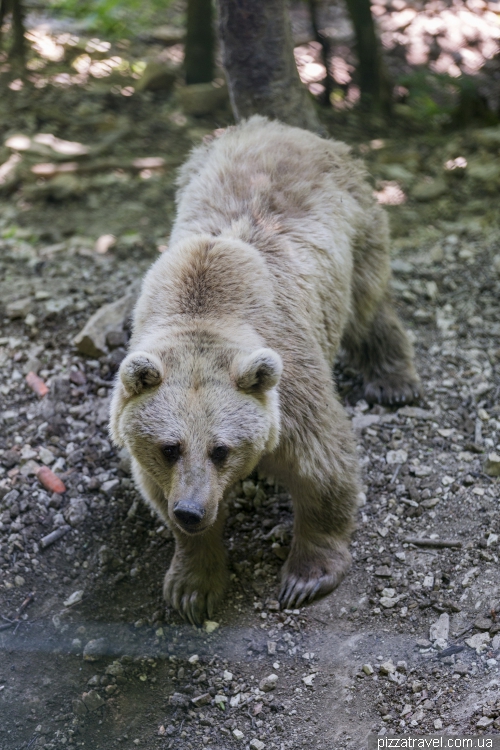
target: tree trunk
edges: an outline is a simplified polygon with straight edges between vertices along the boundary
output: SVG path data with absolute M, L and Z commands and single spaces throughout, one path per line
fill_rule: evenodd
M 205 83 L 212 81 L 214 73 L 214 47 L 215 43 L 214 36 L 212 6 L 212 0 L 188 0 L 187 15 L 187 29 L 184 64 L 187 84 Z
M 312 99 L 300 80 L 294 59 L 291 26 L 287 11 L 286 0 L 219 0 L 219 29 L 224 67 L 226 71 L 231 102 L 236 121 L 258 113 L 289 124 L 318 132 L 322 131 Z
M 331 44 L 328 38 L 322 32 L 320 28 L 319 9 L 321 0 L 309 0 L 309 4 L 311 24 L 315 39 L 321 46 L 321 58 L 326 70 L 326 74 L 325 78 L 322 82 L 326 90 L 318 98 L 322 105 L 330 106 L 330 95 L 334 88 L 334 81 L 331 75 L 329 67 L 329 63 L 331 51 Z
M 387 115 L 391 108 L 391 88 L 388 76 L 383 61 L 379 42 L 377 37 L 369 0 L 346 0 L 347 7 L 354 27 L 358 59 L 358 71 L 362 105 L 368 109 L 377 110 Z
M 8 0 L 0 0 L 0 50 L 2 43 L 2 28 L 5 21 L 5 18 L 8 12 Z

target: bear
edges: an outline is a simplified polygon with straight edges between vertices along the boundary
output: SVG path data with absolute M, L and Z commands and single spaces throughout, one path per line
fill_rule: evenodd
M 293 506 L 293 540 L 282 570 L 280 601 L 284 608 L 297 607 L 334 591 L 350 567 L 349 539 L 353 529 L 360 486 L 355 443 L 349 421 L 337 395 L 333 377 L 333 363 L 340 350 L 362 375 L 367 402 L 400 405 L 418 399 L 419 389 L 411 345 L 389 299 L 389 238 L 387 216 L 375 200 L 363 164 L 350 156 L 349 146 L 257 115 L 197 147 L 179 172 L 176 216 L 167 248 L 146 274 L 134 313 L 129 351 L 120 367 L 112 396 L 110 434 L 116 446 L 126 446 L 131 454 L 134 479 L 143 496 L 174 531 L 176 547 L 164 584 L 164 599 L 195 626 L 211 618 L 228 585 L 227 557 L 222 540 L 227 495 L 234 484 L 258 468 L 290 490 Z

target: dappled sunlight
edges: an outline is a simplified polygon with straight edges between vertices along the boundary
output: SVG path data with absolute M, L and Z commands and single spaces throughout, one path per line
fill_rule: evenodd
M 386 205 L 399 205 L 406 202 L 406 195 L 398 183 L 393 181 L 382 182 L 381 190 L 375 191 L 375 196 L 379 204 Z

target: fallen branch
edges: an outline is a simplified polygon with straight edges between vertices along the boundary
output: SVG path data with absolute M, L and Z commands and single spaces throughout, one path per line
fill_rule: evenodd
M 15 625 L 14 634 L 15 635 L 22 621 L 21 619 L 21 615 L 23 612 L 34 599 L 36 597 L 32 591 L 25 599 L 17 610 L 16 617 L 12 620 L 2 615 L 2 619 L 6 621 L 4 625 L 0 625 L 0 631 L 9 629 Z
M 432 539 L 428 538 L 407 537 L 402 541 L 405 543 L 412 544 L 416 546 L 426 547 L 443 548 L 458 548 L 462 547 L 462 542 L 458 540 Z

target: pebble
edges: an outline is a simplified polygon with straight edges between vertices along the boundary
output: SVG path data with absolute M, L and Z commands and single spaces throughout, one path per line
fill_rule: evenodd
M 234 729 L 233 731 L 233 735 L 235 738 L 236 739 L 240 741 L 244 740 L 244 734 L 238 729 Z
M 435 647 L 442 649 L 446 648 L 448 637 L 449 636 L 450 620 L 448 613 L 442 613 L 438 619 L 438 620 L 431 624 L 429 638 Z
M 278 675 L 273 673 L 265 677 L 261 680 L 259 684 L 259 689 L 264 692 L 269 692 L 275 689 L 278 681 Z
M 251 750 L 264 750 L 265 746 L 265 744 L 261 741 L 256 738 L 255 738 L 250 742 L 250 746 Z
M 106 642 L 104 638 L 99 638 L 90 640 L 85 646 L 83 652 L 83 659 L 86 661 L 93 662 L 97 661 L 101 658 L 107 653 Z
M 83 590 L 78 590 L 74 592 L 63 602 L 65 607 L 69 607 L 82 601 L 83 596 L 84 592 Z
M 368 676 L 370 676 L 374 674 L 374 670 L 371 664 L 367 663 L 368 664 L 364 664 L 362 668 L 363 672 Z
M 379 670 L 380 674 L 384 675 L 388 675 L 393 674 L 396 670 L 396 668 L 393 662 L 389 660 L 389 661 L 384 662 L 379 665 Z
M 491 639 L 488 633 L 478 633 L 466 639 L 465 638 L 465 643 L 471 648 L 475 650 L 477 654 L 479 654 L 486 650 L 487 646 Z
M 92 690 L 87 693 L 83 693 L 82 700 L 86 708 L 90 711 L 94 711 L 98 709 L 105 704 L 104 700 L 97 691 Z

